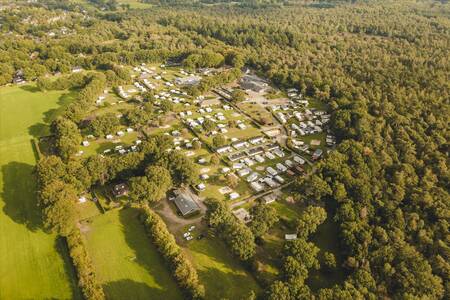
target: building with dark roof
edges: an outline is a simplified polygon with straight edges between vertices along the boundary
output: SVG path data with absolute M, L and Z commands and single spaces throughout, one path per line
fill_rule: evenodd
M 199 206 L 197 201 L 199 201 L 198 197 L 194 194 L 186 190 L 184 190 L 178 189 L 180 190 L 175 190 L 174 192 L 176 196 L 173 200 L 180 213 L 184 216 L 190 215 L 200 211 L 200 206 Z

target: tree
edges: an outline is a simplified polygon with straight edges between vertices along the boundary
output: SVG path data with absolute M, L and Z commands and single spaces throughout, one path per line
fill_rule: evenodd
M 226 180 L 229 187 L 235 188 L 237 187 L 239 183 L 239 179 L 235 174 L 231 173 L 226 176 Z
M 167 192 L 172 186 L 172 179 L 169 170 L 163 167 L 159 166 L 149 166 L 145 171 L 148 181 L 154 185 L 155 189 L 151 194 L 149 190 L 149 197 L 150 201 L 155 201 L 159 200 L 164 197 Z
M 81 135 L 79 130 L 76 124 L 72 121 L 65 118 L 58 118 L 52 123 L 51 130 L 55 136 L 56 140 L 55 144 L 59 154 L 63 159 L 67 159 L 78 151 L 81 140 Z
M 302 238 L 295 240 L 285 244 L 285 248 L 284 251 L 287 256 L 291 256 L 302 263 L 307 269 L 313 268 L 315 269 L 319 269 L 319 263 L 316 257 L 319 251 L 319 249 L 312 243 L 308 242 Z
M 140 176 L 142 177 L 134 177 L 129 180 L 130 191 L 129 193 L 131 200 L 135 201 L 136 202 L 143 202 L 148 201 L 151 196 L 150 193 L 156 190 L 156 185 L 148 180 L 148 178 L 144 176 Z
M 226 239 L 227 243 L 231 248 L 232 253 L 238 256 L 243 261 L 247 260 L 254 256 L 256 250 L 256 246 L 254 241 L 254 237 L 252 233 L 248 227 L 244 224 L 240 222 L 233 222 L 225 226 L 223 233 Z
M 43 209 L 44 219 L 44 223 L 45 227 L 58 234 L 62 236 L 66 236 L 70 234 L 74 229 L 76 225 L 78 219 L 78 215 L 76 209 L 74 199 L 67 198 L 57 199 L 53 204 L 48 206 Z
M 197 150 L 201 149 L 202 145 L 200 141 L 197 140 L 192 143 L 194 149 Z
M 236 103 L 238 103 L 244 101 L 246 98 L 246 94 L 243 90 L 237 89 L 235 89 L 232 93 L 232 101 Z
M 218 165 L 220 162 L 220 156 L 218 154 L 214 154 L 211 156 L 210 163 L 213 165 Z
M 206 119 L 203 123 L 202 125 L 204 129 L 208 132 L 210 132 L 216 128 L 216 123 L 213 121 L 209 119 Z
M 287 283 L 280 281 L 275 281 L 275 282 L 271 284 L 268 291 L 267 292 L 267 299 L 270 300 L 294 300 L 294 298 L 291 294 L 289 285 Z
M 165 112 L 173 111 L 173 103 L 171 101 L 167 100 L 162 100 L 160 104 L 161 111 L 162 109 L 164 113 Z
M 56 178 L 42 186 L 39 196 L 39 204 L 42 208 L 44 217 L 44 226 L 48 229 L 59 234 L 59 235 L 66 236 L 74 230 L 78 217 L 78 213 L 75 205 L 77 198 L 77 192 L 74 187 Z
M 275 208 L 269 205 L 266 205 L 260 202 L 259 202 L 249 210 L 252 216 L 252 220 L 250 224 L 250 228 L 255 236 L 256 237 L 262 237 L 274 224 L 278 222 L 279 218 L 278 219 L 278 214 Z
M 308 206 L 305 210 L 301 216 L 297 221 L 297 234 L 303 238 L 307 238 L 308 236 L 316 231 L 318 226 L 324 222 L 327 216 L 326 211 L 322 207 L 312 206 Z
M 114 134 L 116 130 L 120 124 L 119 120 L 115 114 L 111 113 L 107 113 L 96 117 L 95 119 L 90 122 L 90 128 L 95 136 L 104 136 L 108 134 Z
M 219 134 L 215 136 L 214 135 L 213 142 L 214 147 L 219 148 L 217 147 L 221 147 L 225 145 L 226 145 L 227 141 L 227 139 L 222 135 Z
M 329 252 L 325 252 L 323 255 L 323 261 L 324 265 L 328 270 L 332 270 L 332 269 L 336 268 L 336 260 L 334 254 L 333 254 Z

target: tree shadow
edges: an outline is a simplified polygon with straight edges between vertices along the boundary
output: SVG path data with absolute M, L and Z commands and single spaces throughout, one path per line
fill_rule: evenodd
M 34 138 L 38 138 L 42 136 L 46 135 L 48 128 L 49 130 L 49 125 L 42 123 L 37 123 L 33 125 L 32 124 L 29 128 L 28 126 L 28 131 L 29 135 L 33 136 Z
M 1 170 L 3 179 L 3 187 L 0 195 L 4 202 L 3 212 L 16 223 L 25 225 L 30 231 L 36 231 L 42 227 L 42 218 L 41 211 L 37 204 L 36 183 L 33 172 L 34 168 L 33 166 L 25 163 L 17 162 L 11 162 L 2 166 Z
M 19 88 L 25 91 L 33 93 L 40 92 L 40 89 L 38 87 L 30 85 L 24 85 Z
M 58 107 L 50 109 L 43 113 L 42 122 L 37 123 L 32 125 L 28 128 L 28 133 L 35 138 L 38 138 L 49 134 L 49 130 L 50 126 L 49 126 L 58 116 L 62 114 L 65 108 L 76 98 L 77 92 L 76 90 L 70 90 L 70 91 L 61 95 L 58 99 L 57 103 Z
M 134 251 L 134 256 L 133 261 L 141 266 L 149 272 L 154 278 L 155 282 L 160 288 L 153 288 L 148 286 L 140 292 L 139 290 L 139 295 L 146 295 L 152 299 L 183 299 L 182 294 L 169 272 L 169 268 L 161 256 L 157 251 L 151 240 L 146 235 L 145 230 L 139 219 L 139 213 L 138 209 L 132 208 L 121 209 L 119 216 L 126 242 L 130 248 Z M 130 297 L 128 288 L 124 287 L 121 293 L 125 296 L 117 299 L 131 298 L 136 299 L 135 297 Z M 116 293 L 120 293 L 117 289 Z
M 71 299 L 83 299 L 81 291 L 79 287 L 78 287 L 76 271 L 74 267 L 73 263 L 69 255 L 69 251 L 66 241 L 61 237 L 57 237 L 55 240 L 55 244 L 54 246 L 57 252 L 63 260 L 64 271 L 67 276 L 66 276 L 69 280 L 70 287 L 71 291 Z
M 214 268 L 206 268 L 198 272 L 200 280 L 205 286 L 205 293 L 206 299 L 246 299 L 245 296 L 249 295 L 252 291 L 258 294 L 259 290 L 254 290 L 252 287 L 244 283 L 248 282 L 248 277 L 240 274 L 232 274 L 223 272 L 218 269 Z
M 256 293 L 260 292 L 258 283 L 251 273 L 246 270 L 242 264 L 233 256 L 228 248 L 222 241 L 210 240 L 210 236 L 202 240 L 202 244 L 197 245 L 193 251 L 199 255 L 208 257 L 210 261 L 209 266 L 205 265 L 197 269 L 200 281 L 205 285 L 206 299 L 240 299 L 244 299 L 252 290 Z
M 140 300 L 138 299 L 146 300 L 151 299 L 155 300 L 160 299 L 170 299 L 165 291 L 149 287 L 146 283 L 138 282 L 128 279 L 124 279 L 119 281 L 109 282 L 103 285 L 103 289 L 105 293 L 107 299 L 115 300 L 128 299 Z

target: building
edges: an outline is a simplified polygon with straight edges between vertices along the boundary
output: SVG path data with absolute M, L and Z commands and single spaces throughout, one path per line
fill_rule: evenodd
M 244 208 L 239 208 L 239 209 L 232 211 L 233 215 L 238 219 L 245 223 L 247 223 L 251 221 L 251 217 L 249 212 Z
M 276 170 L 269 166 L 269 167 L 266 168 L 266 170 L 270 175 L 274 176 L 278 174 L 278 172 Z
M 184 77 L 178 77 L 175 79 L 175 83 L 178 85 L 187 86 L 191 85 L 196 85 L 201 82 L 201 77 L 193 75 L 192 76 Z
M 239 193 L 235 192 L 233 192 L 229 194 L 229 198 L 230 200 L 234 200 L 240 197 Z
M 240 87 L 245 90 L 249 90 L 260 93 L 266 91 L 269 87 L 268 83 L 266 82 L 262 79 L 255 75 L 249 74 L 245 74 L 242 78 L 240 82 Z
M 262 202 L 265 204 L 269 204 L 275 202 L 277 197 L 276 196 L 274 193 L 270 193 L 272 194 L 267 195 L 262 198 Z
M 200 211 L 200 208 L 197 201 L 199 200 L 197 196 L 194 194 L 186 190 L 184 190 L 178 189 L 180 190 L 175 190 L 174 193 L 176 196 L 173 200 L 177 208 L 182 215 L 183 216 L 191 215 L 192 214 Z
M 252 189 L 256 192 L 260 192 L 260 191 L 264 190 L 264 188 L 260 183 L 256 182 L 252 182 L 250 185 Z
M 297 238 L 297 234 L 285 234 L 285 240 L 289 241 L 292 240 L 296 240 Z
M 121 183 L 114 186 L 113 187 L 112 192 L 114 196 L 114 197 L 118 198 L 119 197 L 128 195 L 129 189 L 126 183 Z
M 250 174 L 251 170 L 247 168 L 243 169 L 242 169 L 237 172 L 240 177 L 246 176 L 246 175 Z
M 323 152 L 323 150 L 321 149 L 316 149 L 313 154 L 312 157 L 313 160 L 317 160 L 318 159 L 322 156 Z
M 222 146 L 224 147 L 220 147 L 216 149 L 216 151 L 218 154 L 222 154 L 226 152 L 231 152 L 232 150 L 230 146 Z

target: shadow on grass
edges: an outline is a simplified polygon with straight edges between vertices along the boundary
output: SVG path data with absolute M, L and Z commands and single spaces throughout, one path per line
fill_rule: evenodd
M 37 204 L 36 183 L 33 172 L 34 168 L 33 166 L 25 163 L 17 162 L 11 162 L 1 167 L 1 169 L 3 180 L 3 188 L 0 195 L 4 202 L 3 212 L 16 223 L 25 225 L 30 231 L 36 231 L 42 227 L 41 211 Z
M 120 220 L 125 237 L 126 242 L 130 248 L 134 251 L 134 256 L 133 261 L 141 266 L 154 278 L 155 282 L 160 288 L 151 287 L 143 283 L 137 286 L 131 287 L 136 283 L 128 281 L 117 283 L 114 292 L 116 296 L 123 295 L 116 299 L 140 299 L 141 296 L 147 295 L 147 299 L 182 299 L 182 295 L 173 279 L 170 275 L 168 267 L 146 234 L 143 226 L 138 219 L 139 210 L 131 208 L 127 208 L 120 211 Z M 130 291 L 134 291 L 135 297 L 130 295 Z
M 81 291 L 79 287 L 78 287 L 76 271 L 74 267 L 71 259 L 69 255 L 69 251 L 66 241 L 61 237 L 57 237 L 55 240 L 55 248 L 57 252 L 63 260 L 64 271 L 69 279 L 71 294 L 71 299 L 79 300 L 83 299 Z
M 25 91 L 33 93 L 40 92 L 40 89 L 38 87 L 30 85 L 24 85 L 19 88 Z
M 163 299 L 172 300 L 165 291 L 149 287 L 146 283 L 138 282 L 128 279 L 124 279 L 119 281 L 109 282 L 103 285 L 103 288 L 106 295 L 107 299 L 113 300 L 130 299 L 136 300 L 143 299 L 141 300 L 156 299 Z M 140 293 L 136 293 L 137 290 Z
M 207 266 L 204 261 L 202 267 L 197 269 L 200 280 L 205 286 L 206 292 L 206 299 L 244 299 L 253 290 L 257 295 L 260 291 L 258 284 L 252 274 L 246 271 L 245 268 L 227 251 L 230 251 L 225 244 L 213 240 L 203 239 L 195 248 L 190 250 L 196 252 L 209 258 L 211 266 Z M 200 263 L 201 258 L 197 258 Z

